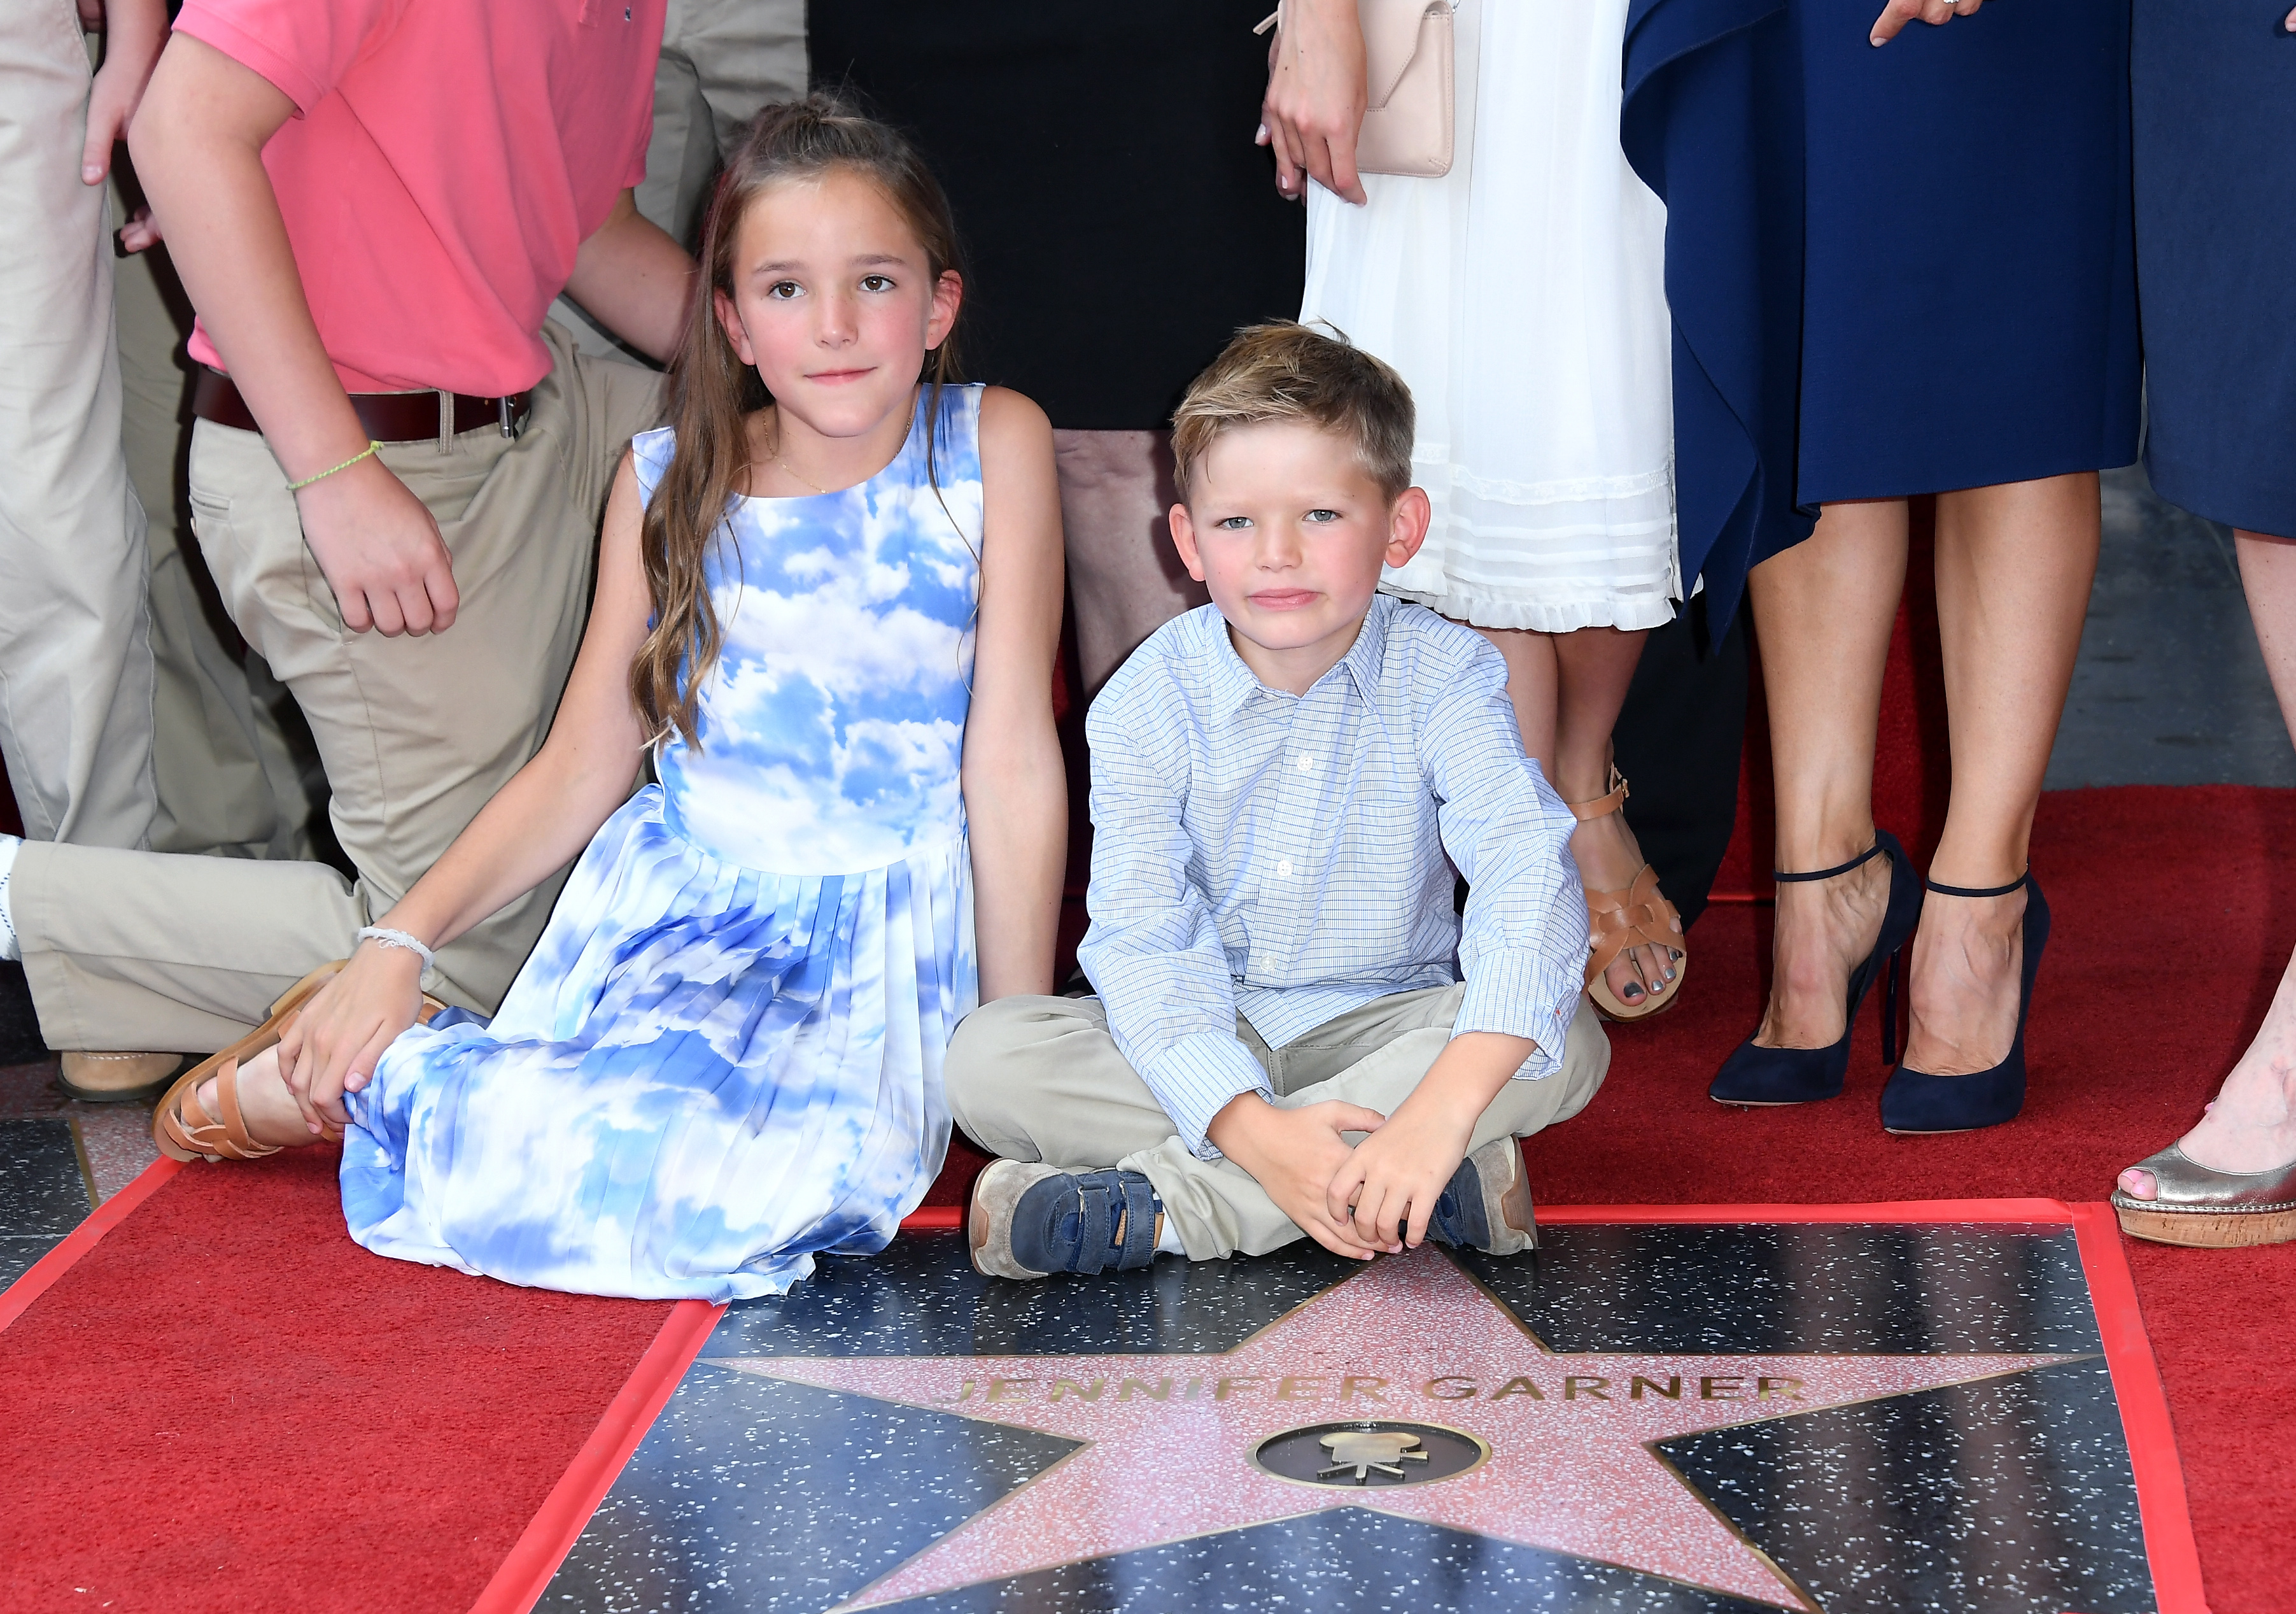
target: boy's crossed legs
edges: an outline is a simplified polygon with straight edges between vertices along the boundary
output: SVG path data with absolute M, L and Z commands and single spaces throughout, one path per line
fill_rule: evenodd
M 1004 1159 L 1047 1163 L 1079 1173 L 1112 1167 L 1145 1175 L 1160 1201 L 1170 1231 L 1193 1260 L 1264 1253 L 1305 1236 L 1249 1173 L 1228 1159 L 1204 1161 L 1193 1154 L 1149 1088 L 1117 1049 L 1099 1000 L 1021 996 L 987 1003 L 961 1023 L 946 1056 L 946 1081 L 954 1119 L 964 1132 Z M 1465 988 L 1456 985 L 1390 994 L 1329 1020 L 1279 1049 L 1270 1049 L 1241 1016 L 1237 1035 L 1267 1071 L 1282 1108 L 1339 1100 L 1391 1116 L 1418 1084 L 1448 1042 Z M 1546 1079 L 1509 1081 L 1476 1123 L 1469 1154 L 1503 1138 L 1527 1136 L 1579 1113 L 1599 1088 L 1610 1061 L 1607 1040 L 1583 999 L 1566 1038 L 1560 1071 Z

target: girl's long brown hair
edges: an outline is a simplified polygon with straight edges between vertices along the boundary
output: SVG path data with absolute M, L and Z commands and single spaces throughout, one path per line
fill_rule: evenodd
M 668 422 L 676 429 L 672 457 L 643 515 L 641 553 L 655 615 L 652 629 L 633 662 L 631 696 L 653 741 L 676 731 L 697 749 L 697 692 L 721 653 L 722 633 L 706 581 L 704 560 L 750 471 L 746 416 L 773 402 L 756 370 L 739 360 L 715 313 L 713 292 L 731 293 L 742 218 L 758 194 L 781 181 L 816 179 L 834 169 L 849 170 L 877 185 L 923 248 L 932 283 L 960 264 L 954 223 L 946 197 L 918 152 L 904 136 L 833 95 L 817 92 L 800 101 L 767 107 L 757 116 L 718 182 L 704 228 L 697 294 L 668 378 Z M 931 475 L 941 388 L 959 381 L 954 327 L 926 361 L 928 469 Z

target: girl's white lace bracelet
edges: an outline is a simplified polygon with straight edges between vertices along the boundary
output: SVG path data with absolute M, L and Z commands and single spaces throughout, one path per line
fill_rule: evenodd
M 432 950 L 407 933 L 397 929 L 377 926 L 365 926 L 355 933 L 357 941 L 373 940 L 385 946 L 398 948 L 413 951 L 420 957 L 423 969 L 427 971 L 432 967 L 435 956 Z

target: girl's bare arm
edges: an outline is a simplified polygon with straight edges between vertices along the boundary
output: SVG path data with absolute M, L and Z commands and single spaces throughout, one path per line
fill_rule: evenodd
M 411 891 L 376 923 L 406 932 L 434 949 L 458 936 L 572 861 L 632 791 L 646 738 L 628 693 L 628 671 L 646 634 L 651 605 L 639 554 L 640 503 L 634 473 L 626 457 L 609 498 L 593 610 L 579 654 L 545 745 L 494 797 Z M 281 1069 L 309 1119 L 341 1121 L 339 1094 L 363 1086 L 385 1047 L 416 1017 L 421 969 L 417 954 L 369 942 L 359 945 L 347 968 L 312 1001 L 281 1044 Z
M 985 515 L 976 663 L 961 768 L 970 831 L 981 1000 L 1050 992 L 1066 853 L 1067 798 L 1065 772 L 1053 718 L 1051 693 L 1063 605 L 1063 548 L 1051 427 L 1041 408 L 1017 393 L 992 387 L 983 395 L 980 433 Z

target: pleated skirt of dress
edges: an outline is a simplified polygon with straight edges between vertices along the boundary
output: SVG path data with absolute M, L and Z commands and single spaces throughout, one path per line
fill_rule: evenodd
M 1477 626 L 1562 632 L 1593 625 L 1642 630 L 1668 623 L 1685 591 L 1677 561 L 1672 467 L 1670 325 L 1663 286 L 1665 208 L 1628 167 L 1618 141 L 1625 0 L 1463 0 L 1454 21 L 1462 67 L 1456 93 L 1461 133 L 1447 177 L 1365 176 L 1367 205 L 1356 207 L 1310 184 L 1305 320 L 1326 322 L 1400 372 L 1418 409 L 1414 475 L 1434 506 L 1430 537 L 1411 564 L 1387 572 L 1382 588 Z
M 939 1173 L 950 1132 L 941 1057 L 957 1020 L 977 1001 L 968 846 L 962 837 L 865 873 L 784 875 L 747 869 L 710 855 L 665 821 L 660 790 L 649 786 L 610 820 L 579 861 L 534 952 L 490 1023 L 455 1010 L 393 1042 L 365 1092 L 352 1096 L 340 1182 L 351 1236 L 375 1253 L 539 1287 L 610 1295 L 728 1300 L 783 1292 L 811 1272 L 814 1253 L 865 1254 L 882 1250 Z

